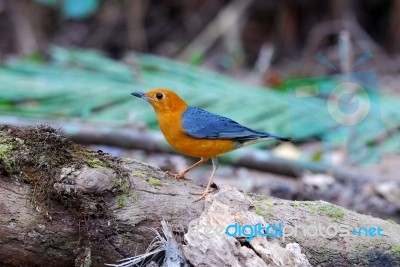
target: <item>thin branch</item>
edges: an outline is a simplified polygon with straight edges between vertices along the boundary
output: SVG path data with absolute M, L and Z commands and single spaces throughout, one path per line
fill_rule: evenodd
M 62 132 L 70 136 L 73 141 L 82 144 L 98 144 L 121 147 L 129 149 L 139 149 L 151 152 L 177 153 L 166 142 L 161 134 L 135 128 L 125 128 L 108 126 L 93 124 L 74 122 L 64 122 L 45 120 L 31 120 L 12 117 L 2 117 L 0 119 L 0 124 L 9 124 L 24 127 L 31 126 L 37 124 L 45 124 L 55 128 L 60 128 Z M 329 173 L 341 181 L 352 182 L 357 184 L 361 184 L 372 179 L 374 175 L 354 169 L 313 162 L 302 162 L 276 157 L 266 151 L 247 148 L 232 152 L 227 155 L 220 156 L 220 163 L 232 164 L 258 170 L 290 176 L 299 176 L 303 171 L 307 170 L 318 173 Z

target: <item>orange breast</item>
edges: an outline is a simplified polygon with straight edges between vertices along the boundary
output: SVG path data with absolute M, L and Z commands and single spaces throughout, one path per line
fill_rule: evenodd
M 160 128 L 165 138 L 170 145 L 180 152 L 187 155 L 195 157 L 203 157 L 208 158 L 216 156 L 230 151 L 235 149 L 235 141 L 229 140 L 207 139 L 200 139 L 191 137 L 184 133 L 183 129 L 181 125 L 181 113 L 169 113 L 167 114 L 158 114 L 158 120 Z

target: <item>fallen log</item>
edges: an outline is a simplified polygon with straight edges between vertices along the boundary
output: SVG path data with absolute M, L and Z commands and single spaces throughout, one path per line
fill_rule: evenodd
M 4 125 L 0 129 L 0 265 L 8 266 L 101 266 L 145 251 L 155 236 L 150 228 L 161 229 L 161 220 L 168 222 L 172 229 L 184 229 L 174 234 L 183 238 L 182 253 L 193 266 L 304 266 L 316 265 L 323 266 L 370 265 L 400 266 L 400 224 L 356 213 L 325 202 L 289 201 L 258 195 L 241 193 L 237 189 L 222 185 L 214 190 L 204 201 L 192 202 L 195 198 L 193 192 L 202 191 L 202 187 L 190 181 L 183 181 L 167 176 L 159 169 L 131 159 L 119 159 L 100 152 L 90 151 L 76 144 L 49 127 L 34 127 L 23 129 Z M 230 227 L 265 225 L 281 226 L 281 235 L 262 237 L 263 230 L 249 240 L 249 227 L 240 238 L 237 233 L 223 231 Z M 338 235 L 346 230 L 357 232 Z

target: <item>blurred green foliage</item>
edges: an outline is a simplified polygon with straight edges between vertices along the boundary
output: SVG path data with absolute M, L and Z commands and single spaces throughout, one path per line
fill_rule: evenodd
M 326 100 L 314 98 L 297 106 L 294 120 L 290 115 L 291 107 L 290 94 L 287 92 L 275 91 L 268 88 L 244 84 L 228 77 L 203 70 L 193 66 L 161 57 L 147 54 L 130 54 L 122 61 L 113 60 L 95 50 L 69 50 L 54 46 L 50 51 L 50 62 L 44 62 L 36 55 L 6 63 L 0 69 L 0 113 L 4 115 L 37 118 L 90 121 L 123 126 L 128 124 L 132 125 L 145 122 L 150 129 L 158 129 L 157 119 L 151 107 L 144 101 L 140 101 L 129 94 L 133 91 L 145 91 L 152 88 L 161 87 L 173 89 L 190 104 L 231 118 L 252 128 L 289 136 L 297 141 L 315 139 L 329 140 L 332 136 L 342 135 L 343 130 L 335 123 L 327 120 L 321 114 L 326 108 Z M 357 134 L 357 143 L 366 146 L 378 146 L 386 151 L 391 152 L 400 150 L 400 139 L 396 137 L 400 123 L 400 99 L 396 97 L 380 94 L 380 114 L 383 125 L 379 133 L 369 131 L 361 125 Z M 376 141 L 377 136 L 385 136 L 379 145 Z

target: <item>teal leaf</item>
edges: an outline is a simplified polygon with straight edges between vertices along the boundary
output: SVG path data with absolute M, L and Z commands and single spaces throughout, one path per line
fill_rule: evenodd
M 64 0 L 63 3 L 63 10 L 64 14 L 67 18 L 74 19 L 80 19 L 85 18 L 95 13 L 98 8 L 99 4 L 99 0 Z

